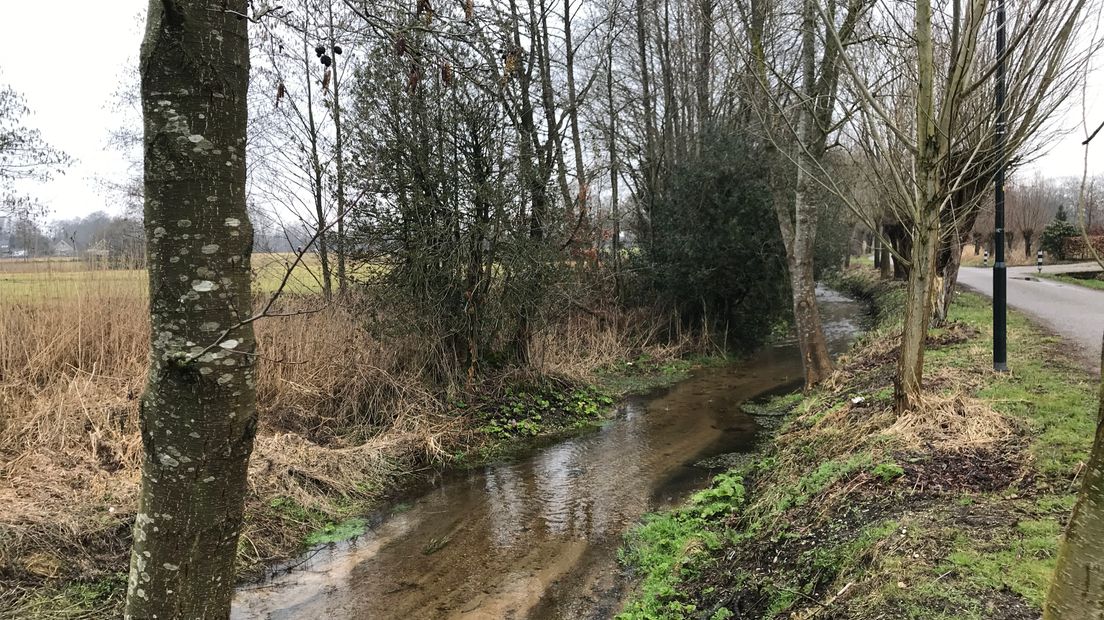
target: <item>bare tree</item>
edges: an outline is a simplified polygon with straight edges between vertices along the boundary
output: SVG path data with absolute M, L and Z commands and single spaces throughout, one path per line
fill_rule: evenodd
M 881 180 L 893 198 L 891 206 L 908 236 L 909 246 L 907 254 L 908 282 L 903 333 L 895 381 L 895 402 L 901 412 L 920 404 L 923 369 L 924 339 L 933 314 L 933 294 L 941 282 L 937 258 L 951 231 L 971 229 L 961 223 L 978 202 L 975 187 L 980 187 L 1003 158 L 1027 146 L 1074 88 L 1097 44 L 1081 45 L 1082 17 L 1089 9 L 1087 0 L 1071 0 L 1026 7 L 1010 21 L 1012 49 L 1018 50 L 1009 72 L 1007 151 L 997 151 L 992 117 L 982 113 L 990 78 L 995 74 L 997 59 L 983 50 L 991 49 L 982 31 L 992 8 L 988 0 L 952 3 L 948 11 L 921 0 L 913 7 L 909 27 L 895 13 L 900 7 L 883 7 L 875 12 L 880 32 L 900 35 L 874 38 L 880 42 L 849 47 L 842 55 L 850 90 L 861 113 L 862 133 L 855 136 L 870 161 L 877 159 L 888 163 Z M 840 32 L 830 27 L 832 38 L 841 42 Z M 832 21 L 821 11 L 822 18 L 831 26 Z
M 795 329 L 802 357 L 806 390 L 828 377 L 832 367 L 815 298 L 815 271 L 813 261 L 819 207 L 815 197 L 816 181 L 810 176 L 815 169 L 824 168 L 829 136 L 836 131 L 840 71 L 839 56 L 844 46 L 849 44 L 869 4 L 864 0 L 850 0 L 841 14 L 826 16 L 837 30 L 837 38 L 829 37 L 825 28 L 820 26 L 815 1 L 802 2 L 799 25 L 786 23 L 784 4 L 756 0 L 742 9 L 749 49 L 744 53 L 753 75 L 751 101 L 767 137 L 791 165 L 780 158 L 775 168 L 775 212 L 786 251 L 791 283 Z M 780 39 L 796 26 L 802 35 L 796 56 Z M 793 178 L 785 178 L 792 170 Z
M 1023 243 L 1025 257 L 1032 258 L 1035 238 L 1053 217 L 1061 198 L 1053 182 L 1037 174 L 1028 183 L 1015 183 L 1009 188 L 1006 198 L 1006 211 L 1010 230 L 1018 231 Z
M 148 245 L 151 325 L 151 368 L 139 411 L 143 445 L 142 484 L 134 530 L 126 609 L 126 618 L 225 618 L 229 616 L 248 465 L 256 429 L 255 388 L 255 342 L 251 324 L 240 321 L 251 314 L 250 267 L 252 232 L 246 209 L 246 135 L 249 58 L 247 0 L 228 0 L 224 10 L 212 10 L 207 1 L 167 0 L 151 4 L 141 55 L 141 88 L 145 135 L 145 226 Z

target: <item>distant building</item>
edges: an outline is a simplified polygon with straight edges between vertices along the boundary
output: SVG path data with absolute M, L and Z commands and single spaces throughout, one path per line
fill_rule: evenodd
M 107 258 L 110 253 L 106 240 L 102 239 L 89 246 L 85 253 L 87 257 L 103 258 Z
M 12 218 L 7 215 L 0 214 L 0 255 L 5 255 L 10 253 L 10 240 L 13 233 L 14 224 Z
M 75 250 L 72 244 L 63 239 L 55 242 L 51 249 L 53 255 L 61 257 L 71 257 L 75 255 Z

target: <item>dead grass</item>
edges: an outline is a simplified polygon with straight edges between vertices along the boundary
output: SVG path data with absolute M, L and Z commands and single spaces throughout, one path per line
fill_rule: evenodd
M 537 357 L 542 370 L 550 374 L 586 381 L 594 381 L 597 370 L 607 368 L 644 351 L 656 365 L 679 358 L 690 352 L 712 350 L 709 334 L 676 333 L 673 338 L 662 333 L 666 322 L 656 320 L 656 313 L 649 308 L 622 311 L 610 310 L 600 314 L 577 313 L 547 330 L 539 341 Z
M 44 602 L 40 586 L 110 581 L 126 570 L 130 528 L 138 490 L 141 447 L 137 423 L 137 403 L 144 386 L 149 337 L 144 272 L 81 271 L 68 262 L 44 264 L 49 271 L 0 271 L 0 309 L 0 537 L 0 607 L 31 612 Z M 469 421 L 451 411 L 447 395 L 424 383 L 408 354 L 417 347 L 396 338 L 384 343 L 363 326 L 357 310 L 335 305 L 312 315 L 269 319 L 255 324 L 260 352 L 258 399 L 261 421 L 250 471 L 250 492 L 240 554 L 243 566 L 273 561 L 296 551 L 313 523 L 301 514 L 330 520 L 352 515 L 383 493 L 396 478 L 448 460 L 449 454 L 474 442 Z M 597 368 L 646 352 L 655 360 L 680 354 L 683 345 L 656 346 L 658 328 L 645 312 L 625 317 L 611 312 L 601 316 L 581 314 L 548 328 L 538 344 L 540 372 L 577 380 L 592 379 Z M 288 309 L 318 306 L 306 275 L 300 294 L 289 294 Z M 256 262 L 267 279 L 283 261 L 270 255 Z M 23 294 L 9 295 L 16 277 L 35 284 Z M 58 610 L 54 617 L 80 617 Z
M 6 414 L 0 421 L 0 503 L 7 532 L 0 544 L 0 564 L 11 570 L 27 569 L 30 549 L 56 548 L 66 560 L 72 557 L 65 542 L 82 540 L 92 522 L 109 529 L 128 522 L 135 500 L 140 451 L 137 429 L 137 399 L 143 389 L 147 342 L 144 298 L 124 295 L 112 287 L 92 288 L 79 298 L 60 303 L 6 305 L 0 319 L 0 401 Z M 325 509 L 323 497 L 363 497 L 379 489 L 393 462 L 433 458 L 452 428 L 438 421 L 442 403 L 412 378 L 385 370 L 393 365 L 386 347 L 368 337 L 342 308 L 332 308 L 316 315 L 262 321 L 256 332 L 266 358 L 260 365 L 258 388 L 261 423 L 251 481 L 257 497 L 285 494 L 305 505 Z
M 1039 240 L 1035 239 L 1035 247 L 1030 255 L 1025 255 L 1022 239 L 1017 238 L 1012 247 L 1006 250 L 1005 257 L 1007 266 L 1019 266 L 1034 265 L 1036 261 L 1035 251 L 1038 247 Z M 978 254 L 974 255 L 974 244 L 968 243 L 962 251 L 962 265 L 972 267 L 983 267 L 985 247 L 981 247 Z M 994 256 L 990 255 L 988 259 L 988 266 L 992 267 L 994 262 Z M 1047 257 L 1048 264 L 1051 259 Z
M 990 448 L 1012 437 L 1015 430 L 1013 422 L 1005 415 L 995 411 L 987 402 L 968 396 L 960 391 L 951 395 L 929 394 L 925 399 L 922 408 L 899 415 L 894 423 L 884 431 L 885 435 L 897 438 L 907 448 L 916 450 L 937 445 L 941 451 L 964 452 Z

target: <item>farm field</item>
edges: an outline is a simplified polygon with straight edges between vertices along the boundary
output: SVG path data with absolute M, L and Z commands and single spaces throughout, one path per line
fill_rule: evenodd
M 83 260 L 54 258 L 37 260 L 7 259 L 0 260 L 0 303 L 23 303 L 48 304 L 63 300 L 80 300 L 88 298 L 93 292 L 126 299 L 147 297 L 146 271 L 142 269 L 112 269 Z M 271 293 L 277 289 L 294 255 L 278 253 L 253 254 L 254 293 Z M 318 257 L 308 254 L 300 263 L 292 274 L 285 289 L 286 293 L 306 293 L 319 292 L 322 288 Z

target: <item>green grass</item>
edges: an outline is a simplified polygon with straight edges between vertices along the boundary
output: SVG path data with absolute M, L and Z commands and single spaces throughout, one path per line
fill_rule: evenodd
M 1017 611 L 1028 616 L 1039 613 L 1054 565 L 1061 528 L 1076 499 L 1071 481 L 1090 446 L 1096 423 L 1097 384 L 1080 364 L 1064 355 L 1061 341 L 1040 331 L 1018 313 L 1009 314 L 1009 374 L 991 372 L 991 302 L 974 294 L 961 294 L 950 311 L 951 326 L 932 333 L 957 339 L 928 349 L 924 376 L 941 382 L 935 393 L 962 393 L 986 402 L 1016 427 L 1016 437 L 994 453 L 968 458 L 922 445 L 903 446 L 878 431 L 896 420 L 888 408 L 893 393 L 885 361 L 864 365 L 862 345 L 851 355 L 857 366 L 847 385 L 772 401 L 778 409 L 793 410 L 772 448 L 730 475 L 741 479 L 741 496 L 715 509 L 721 518 L 692 518 L 694 503 L 646 519 L 627 538 L 621 558 L 641 576 L 641 583 L 623 618 L 675 619 L 732 613 L 731 601 L 755 602 L 751 617 L 773 618 L 815 608 L 830 615 L 865 620 L 890 617 L 923 620 L 979 620 Z M 900 287 L 878 282 L 865 271 L 847 285 L 876 300 L 878 322 L 863 341 L 876 344 L 899 330 Z M 932 495 L 916 472 L 938 477 L 947 472 L 979 472 L 976 484 L 1017 467 L 1008 486 L 991 490 L 970 486 Z M 848 411 L 847 399 L 857 392 L 868 399 L 863 409 Z M 856 436 L 853 424 L 873 423 L 868 435 Z M 984 459 L 1006 458 L 987 472 Z M 926 469 L 935 457 L 952 462 Z M 849 594 L 836 602 L 834 595 L 846 588 Z
M 540 384 L 506 389 L 505 393 L 495 401 L 474 404 L 475 413 L 480 423 L 479 430 L 492 438 L 499 439 L 522 436 L 532 437 L 560 430 L 585 427 L 600 421 L 615 403 L 612 395 L 595 386 L 580 386 L 570 389 L 551 384 Z M 468 408 L 470 404 L 458 401 L 453 404 L 460 410 Z
M 869 254 L 856 257 L 852 257 L 851 261 L 853 265 L 856 265 L 873 268 L 874 266 L 874 258 L 872 254 Z
M 102 270 L 100 271 L 59 271 L 0 273 L 0 299 L 10 302 L 39 303 L 74 300 L 78 301 L 95 293 L 105 292 L 114 297 L 145 297 L 147 282 L 145 270 Z
M 52 620 L 84 620 L 90 618 L 106 618 L 118 611 L 126 591 L 127 574 L 120 571 L 95 580 L 80 581 L 53 588 L 44 588 L 33 591 L 26 597 L 18 600 L 11 609 L 0 610 L 0 618 L 48 618 Z
M 618 620 L 649 620 L 662 617 L 681 617 L 696 610 L 695 606 L 682 601 L 676 588 L 680 581 L 693 576 L 693 556 L 701 552 L 719 547 L 720 538 L 708 525 L 711 521 L 728 516 L 743 504 L 745 493 L 742 479 L 738 474 L 730 473 L 715 477 L 712 486 L 693 495 L 684 507 L 664 513 L 648 516 L 643 524 L 628 535 L 627 545 L 620 551 L 620 561 L 632 565 L 642 576 L 640 590 L 642 594 L 634 600 L 617 616 Z
M 333 543 L 350 539 L 363 534 L 367 528 L 367 521 L 361 518 L 355 517 L 336 523 L 329 523 L 310 533 L 305 540 L 305 545 L 312 546 Z
M 1004 374 L 986 373 L 987 383 L 976 392 L 979 397 L 991 403 L 995 409 L 1019 419 L 1027 427 L 1033 453 L 1041 470 L 1049 475 L 1068 472 L 1088 456 L 1089 440 L 1094 434 L 1096 421 L 1093 413 L 1097 402 L 1097 385 L 1079 363 L 1059 353 L 1060 339 L 1042 332 L 1018 312 L 1010 312 L 1008 325 L 1009 361 L 1011 372 Z M 928 360 L 952 365 L 959 362 L 974 362 L 987 352 L 991 337 L 992 312 L 990 300 L 974 294 L 962 294 L 955 302 L 951 318 L 965 322 L 979 330 L 979 335 L 972 347 L 954 347 L 945 351 L 929 352 Z
M 1041 277 L 1062 283 L 1075 285 L 1097 290 L 1104 290 L 1104 279 L 1094 278 L 1081 278 L 1067 274 L 1053 274 L 1041 273 Z
M 1036 606 L 1042 606 L 1049 580 L 1055 564 L 1054 544 L 1062 530 L 1056 518 L 1038 520 L 1024 520 L 1016 524 L 1014 535 L 996 545 L 991 541 L 960 535 L 954 539 L 954 549 L 936 570 L 953 570 L 962 575 L 965 581 L 979 588 L 998 590 L 1007 589 L 1019 594 Z
M 622 360 L 598 371 L 598 383 L 604 391 L 615 395 L 632 394 L 641 394 L 672 385 L 688 378 L 695 369 L 722 366 L 733 363 L 734 358 L 719 355 L 709 356 L 693 356 L 677 359 L 655 360 L 646 354 L 631 360 Z

